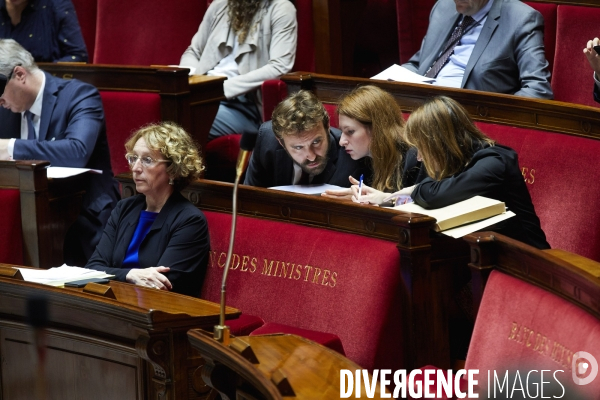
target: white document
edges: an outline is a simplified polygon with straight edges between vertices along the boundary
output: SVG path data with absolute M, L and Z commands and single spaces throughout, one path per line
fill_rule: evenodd
M 454 228 L 443 231 L 441 233 L 455 238 L 459 238 L 471 233 L 478 231 L 507 219 L 516 215 L 511 211 L 506 211 L 506 212 L 484 220 Z
M 190 70 L 189 75 L 194 75 L 196 68 L 195 67 L 180 65 L 167 65 L 170 67 L 187 68 Z
M 393 81 L 412 83 L 431 83 L 435 82 L 435 78 L 430 78 L 423 76 L 411 71 L 408 69 L 397 64 L 394 64 L 385 70 L 374 76 L 370 79 Z
M 348 189 L 339 186 L 327 184 L 321 184 L 317 185 L 291 185 L 270 187 L 269 189 L 279 190 L 284 191 L 302 194 L 317 195 L 322 193 L 328 190 L 337 190 Z
M 47 177 L 55 179 L 58 178 L 65 178 L 77 175 L 84 173 L 89 172 L 100 174 L 103 172 L 101 170 L 85 168 L 81 168 L 59 167 L 51 166 L 47 168 Z
M 20 271 L 25 281 L 40 283 L 55 286 L 63 286 L 65 282 L 67 282 L 90 278 L 103 278 L 114 277 L 114 275 L 110 275 L 102 271 L 78 267 L 64 265 L 52 268 L 46 270 L 40 269 L 18 268 Z

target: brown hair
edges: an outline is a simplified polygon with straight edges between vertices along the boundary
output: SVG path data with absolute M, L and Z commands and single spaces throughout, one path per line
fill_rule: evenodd
M 132 151 L 135 144 L 140 138 L 144 138 L 146 145 L 149 149 L 159 151 L 166 159 L 172 161 L 167 168 L 167 172 L 174 181 L 174 189 L 181 190 L 186 187 L 189 183 L 199 177 L 204 168 L 203 162 L 200 156 L 198 148 L 187 132 L 180 126 L 172 122 L 161 122 L 156 124 L 149 124 L 142 127 L 132 134 L 125 144 L 125 147 L 128 153 Z
M 373 181 L 372 186 L 379 191 L 392 190 L 400 190 L 402 182 L 403 155 L 408 147 L 403 138 L 404 119 L 400 108 L 391 94 L 376 86 L 368 85 L 356 88 L 350 93 L 343 97 L 337 108 L 337 114 L 346 116 L 355 120 L 368 127 L 371 133 L 370 149 L 373 172 Z
M 285 135 L 295 135 L 313 129 L 322 124 L 326 132 L 329 130 L 329 115 L 320 101 L 313 93 L 307 90 L 301 90 L 290 95 L 276 106 L 272 115 L 272 128 L 275 134 L 279 139 L 283 139 Z
M 263 0 L 228 0 L 228 14 L 231 25 L 234 31 L 238 36 L 238 41 L 240 44 L 245 42 L 247 36 L 254 27 L 252 25 L 255 15 L 259 12 Z M 268 6 L 271 0 L 267 0 L 265 5 Z
M 433 179 L 438 180 L 451 176 L 462 170 L 470 161 L 476 149 L 477 143 L 486 143 L 492 146 L 496 143 L 484 134 L 474 125 L 465 109 L 458 103 L 449 97 L 439 96 L 427 101 L 411 114 L 406 124 L 406 140 L 418 149 L 428 173 Z

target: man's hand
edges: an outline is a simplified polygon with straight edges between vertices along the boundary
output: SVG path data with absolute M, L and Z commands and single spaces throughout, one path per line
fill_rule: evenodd
M 9 160 L 13 159 L 9 156 L 8 149 L 8 144 L 10 140 L 11 139 L 0 139 L 0 160 Z
M 152 267 L 141 269 L 137 269 L 135 268 L 130 270 L 126 277 L 127 282 L 142 286 L 164 290 L 172 290 L 172 285 L 163 273 L 169 272 L 170 268 L 162 266 L 158 267 Z
M 596 37 L 592 40 L 588 40 L 586 48 L 583 49 L 583 51 L 595 73 L 595 78 L 600 81 L 600 56 L 596 52 L 593 47 L 599 45 L 600 45 L 600 39 Z

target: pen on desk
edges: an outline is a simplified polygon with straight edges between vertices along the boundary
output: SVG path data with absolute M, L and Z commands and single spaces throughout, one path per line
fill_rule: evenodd
M 358 194 L 357 198 L 360 203 L 361 197 L 362 188 L 363 182 L 363 174 L 361 174 L 358 187 Z

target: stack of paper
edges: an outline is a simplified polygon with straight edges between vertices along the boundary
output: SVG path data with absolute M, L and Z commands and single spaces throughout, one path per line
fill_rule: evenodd
M 327 190 L 335 190 L 348 189 L 336 185 L 326 184 L 312 184 L 308 185 L 289 185 L 281 186 L 269 187 L 269 189 L 292 192 L 294 193 L 314 195 L 319 195 Z
M 376 75 L 370 78 L 372 79 L 394 81 L 412 83 L 431 83 L 435 82 L 435 78 L 429 78 L 418 74 L 406 68 L 396 64 L 395 64 L 390 67 Z
M 53 286 L 63 286 L 65 282 L 91 278 L 111 278 L 115 275 L 110 275 L 102 271 L 78 267 L 64 265 L 60 267 L 51 268 L 47 270 L 39 269 L 18 268 L 22 275 L 24 280 L 27 281 L 45 284 Z

